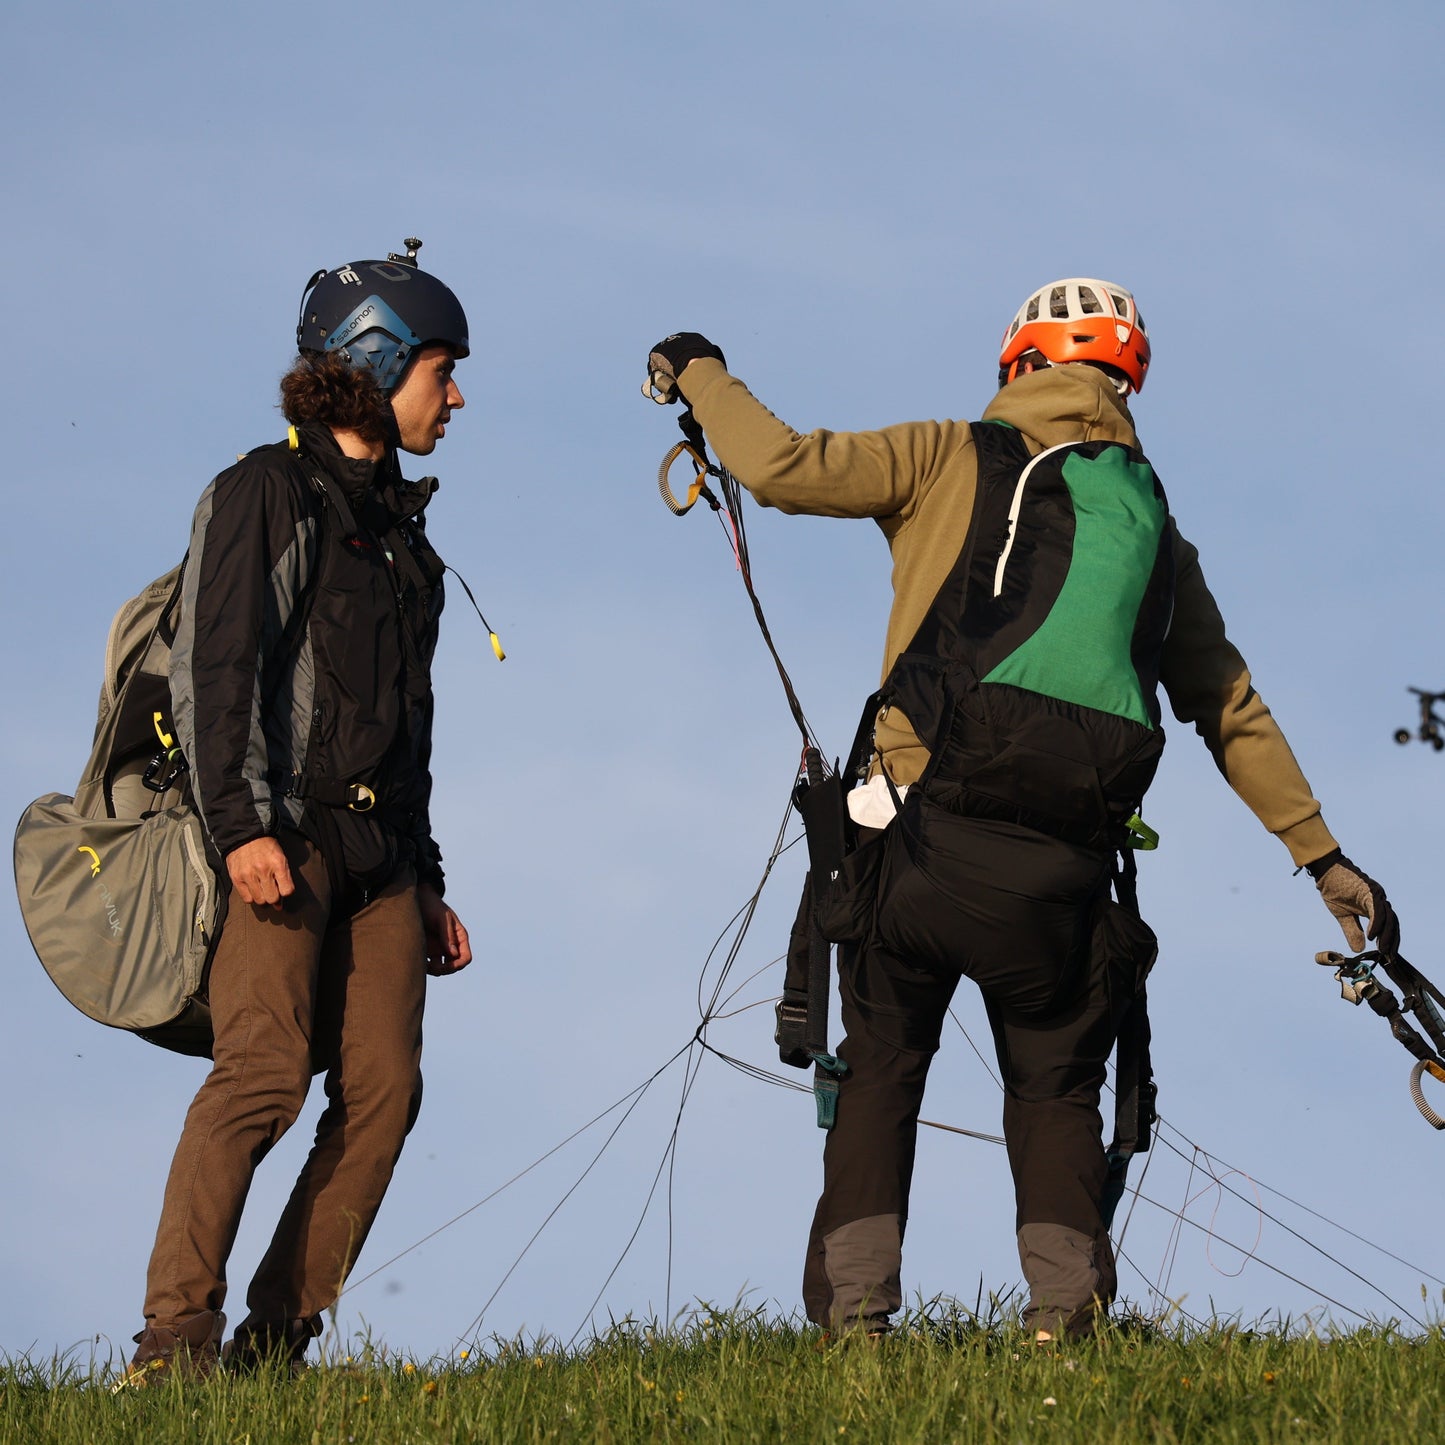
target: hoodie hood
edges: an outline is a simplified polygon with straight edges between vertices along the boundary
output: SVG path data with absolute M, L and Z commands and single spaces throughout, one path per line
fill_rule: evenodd
M 1120 396 L 1112 380 L 1100 370 L 1084 363 L 1051 367 L 1021 376 L 1001 389 L 984 412 L 983 420 L 1007 423 L 1017 429 L 1038 450 L 1080 440 L 1120 443 L 1137 449 L 1138 440 L 1125 398 Z

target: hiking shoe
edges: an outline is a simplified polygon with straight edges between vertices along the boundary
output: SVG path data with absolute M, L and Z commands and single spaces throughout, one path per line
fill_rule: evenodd
M 214 1372 L 218 1364 L 220 1340 L 225 1328 L 225 1316 L 221 1311 L 200 1311 L 170 1326 L 150 1325 L 133 1338 L 138 1347 L 126 1371 L 112 1387 L 112 1393 L 159 1384 L 174 1374 L 184 1380 L 204 1380 Z
M 323 1333 L 320 1316 L 288 1320 L 279 1323 L 243 1321 L 221 1352 L 221 1362 L 224 1368 L 235 1373 L 252 1374 L 265 1369 L 286 1369 L 293 1375 L 303 1374 L 308 1368 L 305 1356 L 311 1340 Z
M 1066 1337 L 1070 1343 L 1077 1343 L 1094 1335 L 1098 1324 L 1107 1317 L 1107 1310 L 1092 1300 L 1071 1310 L 1060 1307 L 1029 1308 L 1024 1311 L 1023 1322 L 1035 1345 L 1044 1346 L 1063 1343 Z
M 1097 1331 L 1093 1316 L 1071 1327 L 1055 1320 L 1046 1325 L 1035 1327 L 1029 1331 L 1032 1344 L 1040 1350 L 1046 1350 L 1057 1347 L 1062 1348 L 1066 1345 L 1075 1345 L 1093 1337 Z
M 885 1316 L 868 1319 L 861 1319 L 839 1330 L 823 1329 L 818 1340 L 818 1348 L 824 1350 L 839 1346 L 846 1347 L 861 1344 L 877 1349 L 891 1335 L 891 1321 Z

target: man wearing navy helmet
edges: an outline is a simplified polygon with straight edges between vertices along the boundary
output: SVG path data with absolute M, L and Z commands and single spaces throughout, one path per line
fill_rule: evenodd
M 803 1277 L 804 1306 L 817 1324 L 881 1334 L 902 1302 L 900 1270 L 920 1105 L 954 990 L 966 976 L 983 992 L 1004 1086 L 1003 1125 L 1016 1194 L 1016 1245 L 1029 1292 L 1023 1320 L 1040 1342 L 1091 1332 L 1117 1289 L 1108 1221 L 1135 1130 L 1148 1139 L 1148 1070 L 1140 1070 L 1142 1105 L 1106 1156 L 1098 1101 L 1116 1036 L 1146 1037 L 1137 1002 L 1154 938 L 1127 906 L 1133 869 L 1115 861 L 1150 837 L 1137 813 L 1163 744 L 1156 687 L 1205 741 L 1227 781 L 1313 879 L 1352 947 L 1397 948 L 1400 926 L 1382 889 L 1343 856 L 1294 757 L 1228 636 L 1193 547 L 1175 531 L 1160 484 L 1140 449 L 1129 404 L 1148 374 L 1151 346 L 1131 293 L 1105 280 L 1069 277 L 1034 291 L 1004 332 L 997 392 L 979 422 L 919 421 L 866 432 L 793 432 L 728 372 L 721 350 L 698 333 L 674 333 L 652 349 L 646 390 L 661 402 L 682 395 L 728 470 L 762 503 L 790 513 L 874 519 L 891 548 L 894 592 L 868 778 L 846 796 L 861 844 L 849 868 L 874 860 L 871 921 L 824 924 L 839 943 L 844 1065 Z M 795 1058 L 781 1011 L 779 1045 Z
M 227 1262 L 255 1167 L 300 1113 L 313 1073 L 324 1073 L 327 1102 L 311 1150 L 247 1294 L 248 1313 L 223 1355 L 240 1369 L 271 1359 L 298 1366 L 364 1243 L 421 1100 L 421 1027 L 426 975 L 454 973 L 472 960 L 466 929 L 445 901 L 441 853 L 430 832 L 431 667 L 443 597 L 443 564 L 427 538 L 424 514 L 436 481 L 405 481 L 397 453 L 430 454 L 463 401 L 452 370 L 470 352 L 466 317 L 454 293 L 416 265 L 417 241 L 405 253 L 316 273 L 303 294 L 296 361 L 280 383 L 288 440 L 254 450 L 209 485 L 195 513 L 170 680 L 177 723 L 214 864 L 230 886 L 228 916 L 208 974 L 214 1066 L 190 1107 L 171 1169 L 146 1283 L 145 1325 L 126 1381 L 138 1384 L 172 1369 L 204 1376 L 220 1359 Z

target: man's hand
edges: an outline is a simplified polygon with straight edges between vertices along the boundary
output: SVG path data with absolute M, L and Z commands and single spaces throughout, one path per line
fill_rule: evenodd
M 457 915 L 429 884 L 418 884 L 417 896 L 426 938 L 426 967 L 429 974 L 439 976 L 455 973 L 466 967 L 473 960 L 467 931 Z
M 1401 925 L 1382 887 L 1351 862 L 1338 848 L 1306 866 L 1330 912 L 1339 922 L 1348 945 L 1356 954 L 1365 951 L 1366 937 L 1360 926 L 1361 918 L 1369 922 L 1368 936 L 1381 952 L 1392 954 L 1398 952 Z
M 678 381 L 689 362 L 704 357 L 714 359 L 726 365 L 722 351 L 700 333 L 678 332 L 665 338 L 652 349 L 648 361 L 648 378 L 643 387 L 643 393 L 662 404 L 670 404 L 678 399 L 679 392 Z
M 276 838 L 267 836 L 242 845 L 225 855 L 225 863 L 234 889 L 244 903 L 253 905 L 280 908 L 284 899 L 295 891 L 294 881 L 282 846 Z

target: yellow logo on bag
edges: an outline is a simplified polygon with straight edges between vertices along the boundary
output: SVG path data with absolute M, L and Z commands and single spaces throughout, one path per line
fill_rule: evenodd
M 101 871 L 101 861 L 97 852 L 91 847 L 82 845 L 76 850 L 79 852 L 89 854 L 92 860 L 91 869 L 91 877 L 97 877 Z

